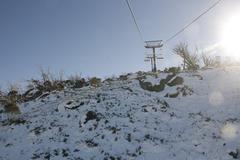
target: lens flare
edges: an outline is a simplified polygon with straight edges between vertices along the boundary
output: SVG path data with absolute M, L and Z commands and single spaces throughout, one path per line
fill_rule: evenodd
M 236 126 L 232 124 L 227 124 L 221 128 L 221 136 L 226 139 L 228 139 L 235 138 L 237 136 L 237 132 L 238 130 L 237 126 Z
M 221 44 L 227 55 L 232 57 L 239 58 L 240 58 L 240 43 L 239 45 L 240 39 L 240 14 L 236 14 L 227 20 L 223 26 L 221 33 Z
M 224 102 L 224 98 L 222 94 L 220 93 L 222 92 L 215 91 L 213 92 L 209 95 L 209 103 L 214 106 L 219 106 Z

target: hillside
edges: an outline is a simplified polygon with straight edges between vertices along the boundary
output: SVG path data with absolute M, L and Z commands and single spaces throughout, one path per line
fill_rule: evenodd
M 6 160 L 49 159 L 53 160 L 68 159 L 84 160 L 93 159 L 105 159 L 118 160 L 122 159 L 153 160 L 201 160 L 205 159 L 212 160 L 216 159 L 221 160 L 240 159 L 239 151 L 240 147 L 239 131 L 240 117 L 240 67 L 229 67 L 227 68 L 201 70 L 195 73 L 180 73 L 175 76 L 171 76 L 171 73 L 160 73 L 156 76 L 150 73 L 140 73 L 129 74 L 119 79 L 116 78 L 111 80 L 105 81 L 98 87 L 87 86 L 79 89 L 66 88 L 62 91 L 56 91 L 31 101 L 19 104 L 21 115 L 15 115 L 4 113 L 2 105 L 0 129 L 0 160 Z M 180 77 L 176 82 L 176 77 Z M 165 83 L 162 86 L 161 81 Z

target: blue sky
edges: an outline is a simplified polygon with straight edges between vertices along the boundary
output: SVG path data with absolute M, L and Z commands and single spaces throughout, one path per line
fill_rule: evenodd
M 80 73 L 84 76 L 98 76 L 103 77 L 142 70 L 150 70 L 150 65 L 143 62 L 145 52 L 150 52 L 144 48 L 124 0 L 0 0 L 0 85 L 4 85 L 10 82 L 21 82 L 27 79 L 39 77 L 39 67 L 49 68 L 54 72 L 63 70 L 66 75 Z M 145 40 L 166 39 L 169 37 L 215 2 L 215 0 L 176 0 L 131 0 L 134 11 Z M 187 42 L 192 46 L 196 46 L 205 47 L 210 46 L 218 42 L 219 27 L 226 16 L 235 10 L 239 10 L 240 3 L 239 0 L 225 0 L 182 34 L 165 46 L 162 52 L 165 59 L 159 62 L 158 65 L 161 69 L 167 66 L 178 65 L 178 57 L 172 54 L 171 49 L 179 42 Z

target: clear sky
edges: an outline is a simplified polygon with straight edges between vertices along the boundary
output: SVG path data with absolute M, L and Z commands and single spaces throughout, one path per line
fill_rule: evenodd
M 143 61 L 145 52 L 150 52 L 144 48 L 124 0 L 0 0 L 0 85 L 4 85 L 8 82 L 19 82 L 39 76 L 39 67 L 50 68 L 54 72 L 63 70 L 66 75 L 80 73 L 84 76 L 98 76 L 102 77 L 143 70 L 150 70 L 150 65 Z M 188 23 L 217 0 L 131 0 L 134 11 L 145 40 L 166 39 Z M 160 68 L 172 65 L 178 65 L 178 58 L 173 56 L 171 51 L 174 46 L 181 41 L 186 42 L 193 46 L 207 47 L 218 43 L 219 28 L 227 15 L 240 9 L 240 0 L 224 0 L 220 4 L 182 34 L 165 46 L 162 52 L 165 59 L 157 63 Z

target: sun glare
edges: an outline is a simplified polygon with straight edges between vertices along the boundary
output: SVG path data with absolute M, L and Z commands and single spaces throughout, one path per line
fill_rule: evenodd
M 229 56 L 239 58 L 240 56 L 240 14 L 233 16 L 227 20 L 223 26 L 221 33 L 222 35 L 221 40 L 222 38 L 221 44 L 225 51 Z

